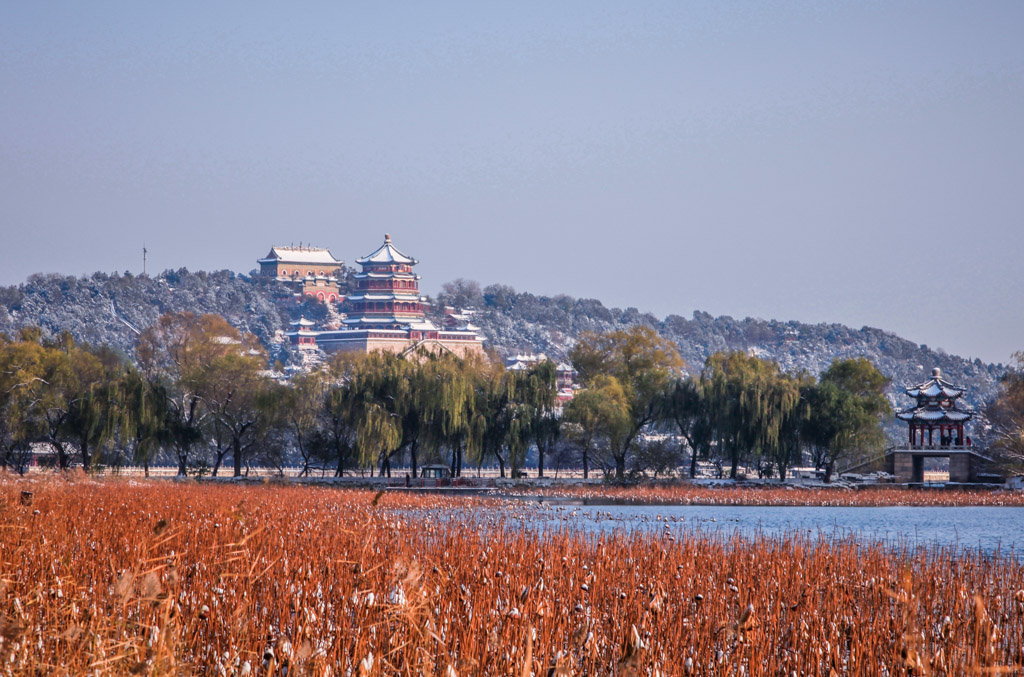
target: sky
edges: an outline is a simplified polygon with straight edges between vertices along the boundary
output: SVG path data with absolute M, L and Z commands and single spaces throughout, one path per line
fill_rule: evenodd
M 34 272 L 141 271 L 144 244 L 150 273 L 168 268 L 252 270 L 274 244 L 313 243 L 349 262 L 374 250 L 388 232 L 399 248 L 418 259 L 425 293 L 458 276 L 540 294 L 567 294 L 664 315 L 694 313 L 872 326 L 966 357 L 1006 363 L 1024 339 L 1024 3 L 918 1 L 742 2 L 372 2 L 0 2 L 0 284 L 18 284 Z

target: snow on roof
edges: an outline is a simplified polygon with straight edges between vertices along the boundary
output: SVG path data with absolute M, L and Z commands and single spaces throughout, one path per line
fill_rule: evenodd
M 344 318 L 343 323 L 347 325 L 364 324 L 400 324 L 406 322 L 408 318 L 400 318 L 392 315 L 390 316 L 361 316 Z
M 931 423 L 938 422 L 963 422 L 972 418 L 973 413 L 954 409 L 935 409 L 925 408 L 923 409 L 915 409 L 897 413 L 897 418 L 906 421 L 922 421 Z
M 931 379 L 919 385 L 905 389 L 906 394 L 915 398 L 924 397 L 935 398 L 941 396 L 952 399 L 959 397 L 964 394 L 964 388 L 949 382 L 942 378 L 941 371 L 937 366 L 933 370 Z
M 257 263 L 288 263 L 311 264 L 339 265 L 343 262 L 335 258 L 328 249 L 305 246 L 296 247 L 292 246 L 274 246 L 265 258 L 259 259 Z
M 302 315 L 299 320 L 293 321 L 288 324 L 295 326 L 307 327 L 312 326 L 315 324 L 313 321 L 308 320 Z
M 374 271 L 365 271 L 354 274 L 353 277 L 357 279 L 390 279 L 394 278 L 405 279 L 421 279 L 420 276 L 410 272 L 392 271 L 386 271 L 382 272 Z
M 413 322 L 407 324 L 406 327 L 411 330 L 422 331 L 431 331 L 438 330 L 438 328 L 434 323 L 426 319 Z
M 356 260 L 360 265 L 371 264 L 383 264 L 394 263 L 414 265 L 419 261 L 405 255 L 395 248 L 391 242 L 390 234 L 386 234 L 384 242 L 377 250 L 366 256 Z
M 370 301 L 388 301 L 393 300 L 419 302 L 421 297 L 414 294 L 392 293 L 365 293 L 363 294 L 353 294 L 348 296 L 347 299 L 353 301 L 369 300 Z

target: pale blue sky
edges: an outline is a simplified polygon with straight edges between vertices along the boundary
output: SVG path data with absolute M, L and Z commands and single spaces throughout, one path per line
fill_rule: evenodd
M 586 296 L 663 315 L 701 309 L 717 314 L 876 326 L 961 355 L 1005 362 L 1024 342 L 1024 2 L 744 2 L 292 3 L 7 2 L 0 7 L 0 283 L 13 284 L 38 271 L 140 270 L 143 240 L 150 250 L 150 268 L 250 270 L 271 245 L 313 241 L 349 262 L 373 250 L 387 231 L 399 247 L 420 259 L 425 292 L 457 276 L 539 293 Z

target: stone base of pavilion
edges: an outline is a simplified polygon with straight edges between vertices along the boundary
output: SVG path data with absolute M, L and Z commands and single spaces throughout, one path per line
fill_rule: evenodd
M 949 483 L 983 483 L 1002 482 L 1005 478 L 999 473 L 993 460 L 966 446 L 909 446 L 890 450 L 885 457 L 885 470 L 896 477 L 896 481 L 902 483 L 924 483 L 924 462 L 925 458 L 949 457 Z

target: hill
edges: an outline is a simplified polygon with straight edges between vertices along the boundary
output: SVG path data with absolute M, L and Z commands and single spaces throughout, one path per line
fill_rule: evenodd
M 500 284 L 480 289 L 477 284 L 458 281 L 446 285 L 436 301 L 435 310 L 447 304 L 477 307 L 476 324 L 481 326 L 490 346 L 505 355 L 521 352 L 544 352 L 556 359 L 564 358 L 579 332 L 608 330 L 646 323 L 677 344 L 691 371 L 698 371 L 708 355 L 719 350 L 743 350 L 778 361 L 784 369 L 819 373 L 835 358 L 865 356 L 893 381 L 892 403 L 903 407 L 900 386 L 924 381 L 933 366 L 939 366 L 950 379 L 968 387 L 968 403 L 978 408 L 993 396 L 1005 367 L 966 359 L 911 342 L 889 332 L 869 327 L 855 329 L 838 324 L 812 324 L 712 315 L 697 311 L 690 319 L 675 314 L 661 319 L 633 308 L 608 308 L 598 300 L 524 293 Z M 284 334 L 289 321 L 301 315 L 318 320 L 326 315 L 325 307 L 311 300 L 298 304 L 282 286 L 258 276 L 239 275 L 229 271 L 193 272 L 182 269 L 150 277 L 99 273 L 81 277 L 46 274 L 31 275 L 22 285 L 0 288 L 0 331 L 12 335 L 22 326 L 38 325 L 51 335 L 67 330 L 80 342 L 108 344 L 130 353 L 138 331 L 155 321 L 161 314 L 186 310 L 220 314 L 239 329 L 253 333 L 268 346 L 274 359 L 289 360 Z

